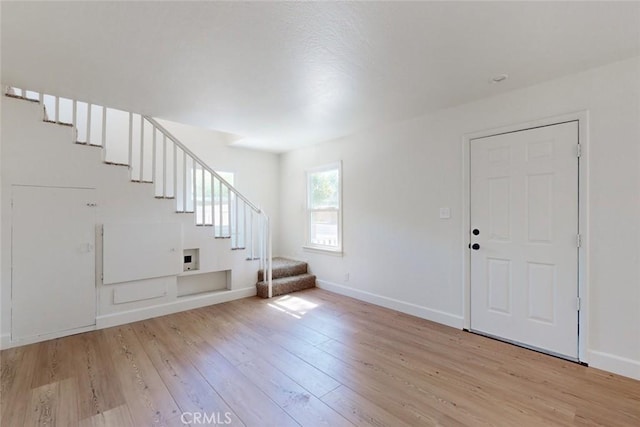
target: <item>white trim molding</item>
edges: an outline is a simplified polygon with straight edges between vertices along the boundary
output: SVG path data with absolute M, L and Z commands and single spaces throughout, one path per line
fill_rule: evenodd
M 23 339 L 16 341 L 11 341 L 10 334 L 0 335 L 0 349 L 5 349 L 44 341 L 76 334 L 130 323 L 147 319 L 202 307 L 221 303 L 256 295 L 256 287 L 251 287 L 235 290 L 224 290 L 216 292 L 210 294 L 179 298 L 177 301 L 148 307 L 103 315 L 96 318 L 96 324 L 86 327 L 52 333 Z
M 0 350 L 10 348 L 11 344 L 10 338 L 10 334 L 3 334 L 1 335 L 0 336 Z
M 179 298 L 175 301 L 169 303 L 156 305 L 137 309 L 107 314 L 98 316 L 96 320 L 96 329 L 101 329 L 125 324 L 179 312 L 230 301 L 256 295 L 256 289 L 254 285 L 252 287 L 234 290 L 223 290 L 209 294 L 190 297 Z
M 32 344 L 81 333 L 92 331 L 96 329 L 95 325 L 88 326 L 50 333 L 46 334 L 23 338 L 13 341 L 10 338 L 10 334 L 3 335 L 1 338 L 2 350 L 6 349 L 16 347 Z
M 588 110 L 569 113 L 481 131 L 463 135 L 462 140 L 463 165 L 462 169 L 463 177 L 462 205 L 463 217 L 461 234 L 463 238 L 462 242 L 463 260 L 463 324 L 465 329 L 471 329 L 470 306 L 471 279 L 470 274 L 470 254 L 467 246 L 471 229 L 470 220 L 470 144 L 471 140 L 484 137 L 573 121 L 578 121 L 578 142 L 581 148 L 579 160 L 579 230 L 582 240 L 578 255 L 579 261 L 578 284 L 578 293 L 580 300 L 578 348 L 578 360 L 589 364 L 589 356 L 594 352 L 588 352 L 589 310 L 589 199 L 589 114 Z
M 316 280 L 317 287 L 339 294 L 354 298 L 362 301 L 394 310 L 458 329 L 462 329 L 463 325 L 463 317 L 449 313 L 383 296 L 322 280 Z
M 589 354 L 590 366 L 596 368 L 628 377 L 638 380 L 640 380 L 640 361 L 638 361 L 598 351 L 589 350 Z

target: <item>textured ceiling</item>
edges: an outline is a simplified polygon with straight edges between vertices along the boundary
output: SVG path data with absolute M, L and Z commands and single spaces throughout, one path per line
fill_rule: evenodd
M 353 133 L 379 123 L 407 118 L 640 54 L 640 2 L 603 2 L 306 2 L 302 3 L 246 2 L 1 2 L 1 69 L 3 82 L 81 99 L 238 135 L 234 144 L 275 151 L 283 151 Z M 498 85 L 488 83 L 489 77 L 508 72 L 510 79 Z

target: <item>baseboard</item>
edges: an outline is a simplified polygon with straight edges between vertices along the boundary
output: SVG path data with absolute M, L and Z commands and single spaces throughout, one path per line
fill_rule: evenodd
M 624 376 L 640 380 L 640 361 L 630 359 L 602 352 L 591 350 L 588 351 L 589 362 L 589 366 L 593 367 Z
M 1 349 L 5 349 L 27 345 L 59 338 L 63 337 L 92 331 L 96 329 L 96 325 L 90 325 L 90 326 L 55 332 L 36 336 L 24 338 L 13 341 L 10 338 L 10 334 L 4 335 L 2 337 Z
M 108 314 L 96 317 L 96 328 L 101 329 L 120 325 L 174 313 L 229 301 L 256 295 L 256 289 L 253 285 L 252 287 L 235 290 L 225 290 L 197 296 L 182 297 L 173 302 L 132 310 Z
M 351 288 L 322 280 L 317 280 L 316 284 L 319 288 L 343 295 L 408 314 L 459 329 L 463 329 L 463 317 L 398 300 L 364 291 Z
M 1 335 L 0 336 L 0 350 L 9 348 L 11 343 L 10 342 L 10 334 L 3 334 Z

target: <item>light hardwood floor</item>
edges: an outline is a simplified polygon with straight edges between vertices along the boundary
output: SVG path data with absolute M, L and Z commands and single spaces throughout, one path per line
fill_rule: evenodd
M 131 324 L 3 351 L 1 355 L 1 426 L 183 426 L 183 420 L 199 426 L 202 421 L 252 426 L 342 426 L 346 425 L 401 426 L 480 426 L 487 425 L 526 426 L 573 425 L 640 426 L 640 382 L 579 365 L 433 323 L 317 289 L 268 300 L 250 298 Z

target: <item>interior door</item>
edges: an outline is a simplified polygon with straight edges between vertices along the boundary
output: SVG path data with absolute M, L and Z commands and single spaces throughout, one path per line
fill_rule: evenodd
M 12 198 L 12 341 L 93 325 L 96 318 L 95 261 L 95 234 L 94 191 L 89 189 L 13 186 Z
M 578 121 L 570 122 L 471 140 L 470 146 L 471 290 L 471 329 L 475 331 L 572 359 L 578 359 L 578 160 Z

